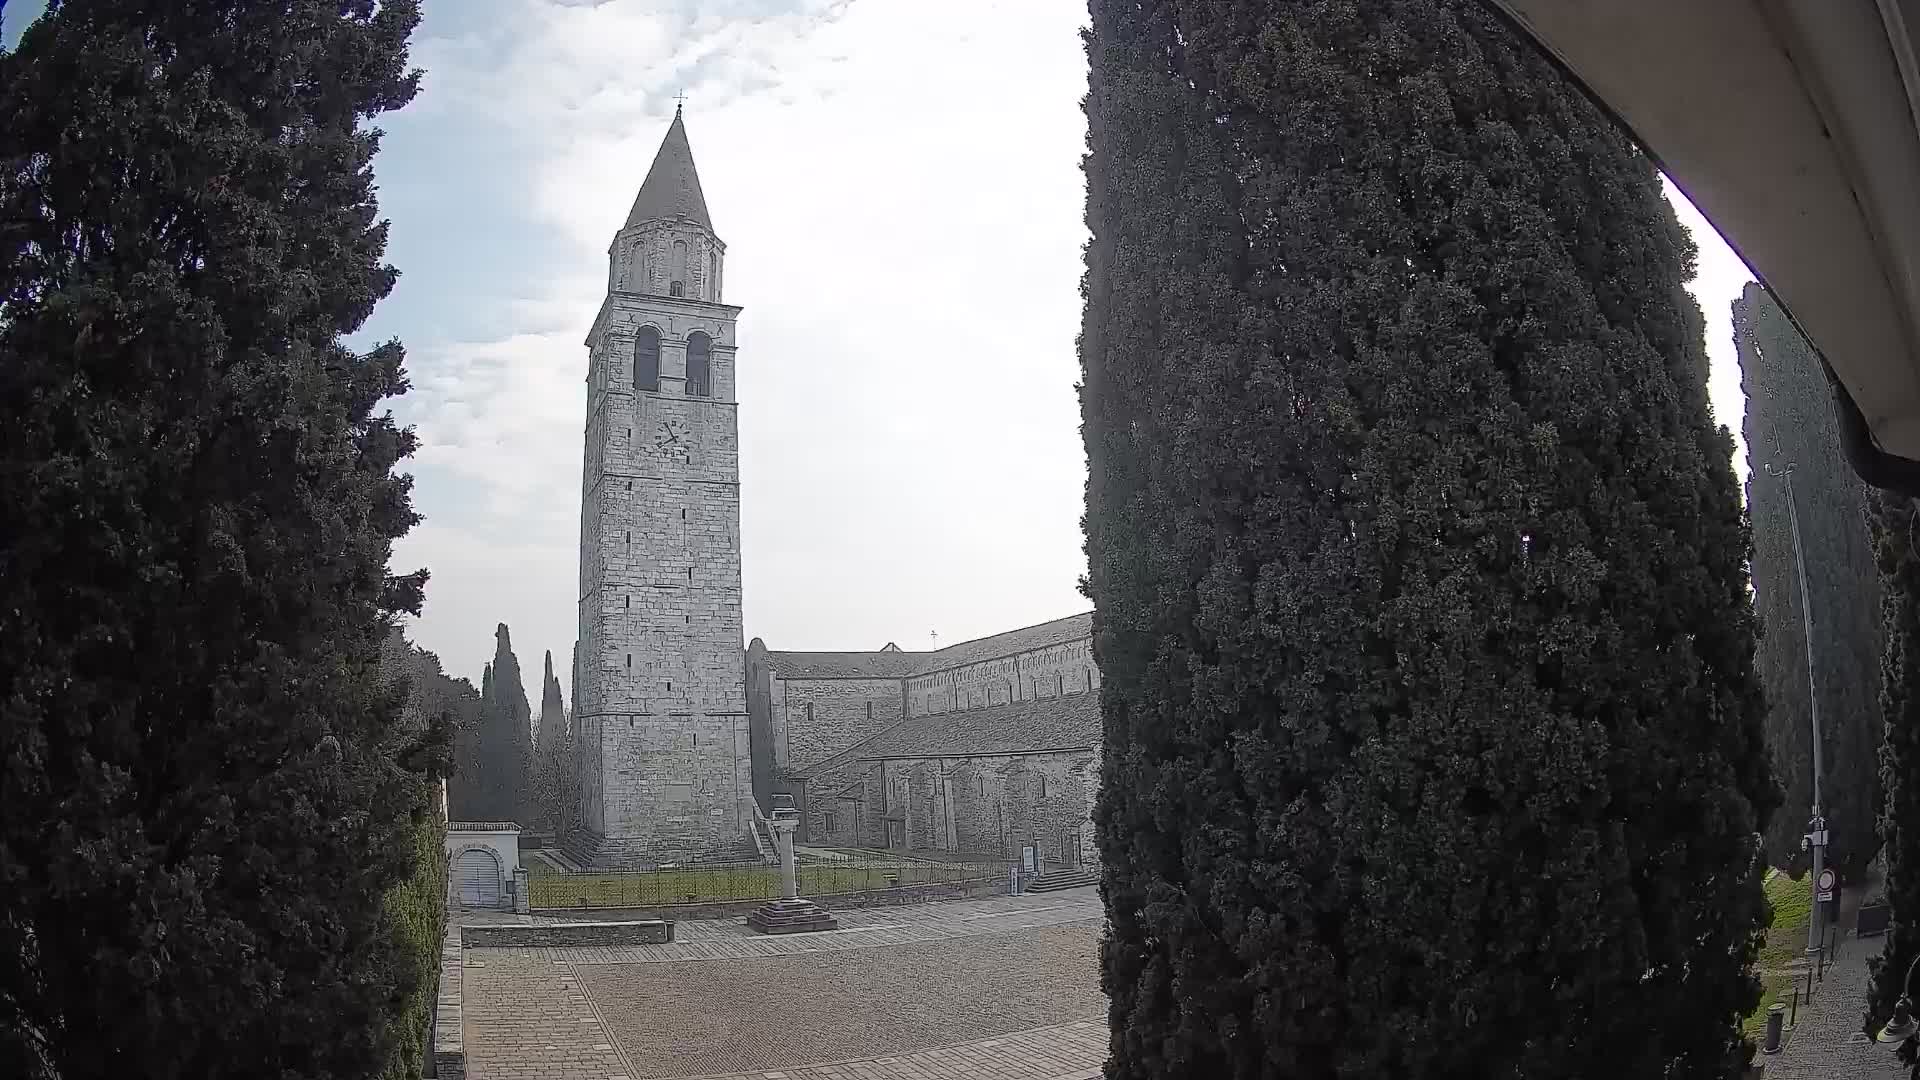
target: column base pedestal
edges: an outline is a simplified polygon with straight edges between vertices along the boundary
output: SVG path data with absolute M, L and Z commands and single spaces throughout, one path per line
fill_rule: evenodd
M 827 911 L 810 900 L 803 898 L 773 900 L 747 915 L 747 923 L 752 930 L 765 934 L 789 934 L 839 929 L 837 920 Z

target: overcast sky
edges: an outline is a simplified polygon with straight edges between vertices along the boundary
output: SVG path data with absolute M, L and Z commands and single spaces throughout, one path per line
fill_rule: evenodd
M 376 165 L 401 283 L 367 329 L 367 342 L 394 335 L 406 343 L 415 389 L 395 410 L 420 433 L 415 504 L 427 520 L 397 547 L 396 567 L 432 569 L 425 612 L 409 634 L 476 684 L 497 622 L 509 622 L 522 665 L 533 671 L 549 649 L 564 683 L 575 633 L 585 333 L 604 294 L 607 250 L 684 90 L 688 131 L 716 231 L 727 244 L 726 300 L 743 306 L 738 343 L 746 634 L 779 649 L 925 648 L 1078 612 L 1084 467 L 1075 390 L 1083 188 L 1084 2 L 1068 0 L 428 0 L 413 59 L 428 72 L 418 100 L 382 121 L 388 136 Z M 1748 274 L 1683 202 L 1702 252 L 1697 294 L 1707 315 L 1716 411 L 1738 433 L 1740 396 L 1727 310 Z M 10 7 L 9 37 L 36 4 Z

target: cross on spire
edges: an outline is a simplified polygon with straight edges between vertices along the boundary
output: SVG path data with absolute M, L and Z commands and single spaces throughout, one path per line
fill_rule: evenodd
M 686 97 L 683 89 L 675 96 L 676 104 L 676 117 L 680 116 Z

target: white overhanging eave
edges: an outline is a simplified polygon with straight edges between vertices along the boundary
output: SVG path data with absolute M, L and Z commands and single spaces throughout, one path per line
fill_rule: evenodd
M 1628 128 L 1771 291 L 1820 352 L 1863 416 L 1879 453 L 1920 460 L 1920 126 L 1920 72 L 1913 32 L 1920 27 L 1920 0 L 1486 0 L 1543 47 Z

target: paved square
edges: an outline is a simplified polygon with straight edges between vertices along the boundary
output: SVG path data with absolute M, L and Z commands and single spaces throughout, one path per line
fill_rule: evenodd
M 846 912 L 843 931 L 769 938 L 748 934 L 737 920 L 682 924 L 680 940 L 666 946 L 465 949 L 463 1022 L 471 1080 L 662 1080 L 697 1077 L 745 1080 L 1088 1080 L 1098 1075 L 1106 1044 L 1105 1001 L 1098 988 L 1097 949 L 1103 914 L 1093 889 L 1066 893 Z
M 905 1053 L 1098 1016 L 1105 1006 L 1097 985 L 1097 935 L 1087 927 L 1059 927 L 878 948 L 839 950 L 815 955 L 686 964 L 581 965 L 576 969 L 631 1066 L 634 1080 L 789 1068 L 809 1064 Z

